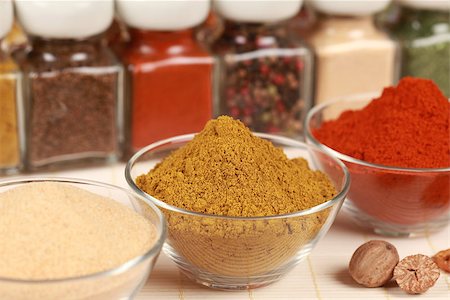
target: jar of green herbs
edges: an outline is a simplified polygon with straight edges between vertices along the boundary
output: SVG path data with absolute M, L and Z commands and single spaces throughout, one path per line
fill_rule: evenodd
M 402 76 L 412 76 L 432 79 L 440 88 L 447 97 L 450 97 L 450 2 L 446 1 L 433 1 L 401 0 L 396 21 L 388 27 L 392 35 L 400 41 L 402 49 L 402 65 L 401 70 Z

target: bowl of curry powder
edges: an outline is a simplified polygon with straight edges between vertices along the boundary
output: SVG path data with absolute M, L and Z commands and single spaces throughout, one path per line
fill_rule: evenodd
M 168 224 L 168 237 L 163 250 L 190 279 L 209 287 L 228 290 L 253 288 L 267 285 L 280 279 L 310 253 L 316 244 L 325 234 L 333 222 L 345 198 L 350 182 L 346 167 L 339 161 L 316 148 L 288 138 L 274 135 L 253 133 L 242 123 L 229 117 L 223 116 L 215 120 L 211 120 L 200 133 L 175 137 L 152 144 L 140 150 L 128 162 L 125 172 L 126 179 L 132 190 L 158 206 L 166 216 Z

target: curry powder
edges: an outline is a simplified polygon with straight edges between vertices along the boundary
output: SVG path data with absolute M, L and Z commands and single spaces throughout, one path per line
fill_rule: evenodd
M 244 124 L 229 117 L 223 116 L 215 120 L 209 121 L 205 128 L 188 144 L 174 152 L 147 174 L 137 178 L 137 185 L 147 193 L 171 205 L 188 210 L 213 215 L 248 217 L 279 215 L 303 210 L 320 204 L 332 198 L 337 191 L 324 173 L 309 169 L 307 161 L 302 158 L 288 159 L 282 149 L 274 147 L 270 142 L 254 136 Z
M 137 177 L 136 183 L 143 191 L 171 205 L 201 214 L 188 214 L 162 208 L 168 222 L 169 233 L 166 246 L 169 254 L 187 274 L 202 274 L 207 278 L 226 281 L 231 279 L 244 282 L 253 276 L 272 276 L 294 266 L 293 261 L 297 261 L 309 253 L 311 245 L 326 222 L 329 214 L 336 213 L 331 206 L 318 212 L 304 215 L 275 218 L 232 218 L 228 216 L 241 217 L 271 216 L 299 211 L 328 201 L 336 195 L 336 188 L 324 173 L 309 169 L 307 161 L 301 158 L 289 160 L 283 151 L 267 141 L 254 136 L 242 123 L 229 117 L 220 117 L 216 120 L 209 121 L 204 130 L 186 145 L 173 152 L 148 173 Z

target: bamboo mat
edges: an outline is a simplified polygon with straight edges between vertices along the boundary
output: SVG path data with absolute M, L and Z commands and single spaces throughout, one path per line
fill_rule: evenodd
M 303 261 L 280 281 L 266 287 L 249 291 L 229 292 L 213 290 L 192 283 L 180 273 L 174 264 L 162 253 L 147 283 L 135 299 L 139 300 L 156 299 L 234 299 L 238 300 L 299 299 L 392 299 L 450 299 L 450 275 L 442 273 L 436 285 L 424 294 L 416 296 L 408 295 L 393 284 L 380 288 L 363 288 L 354 283 L 347 273 L 347 264 L 353 252 L 360 244 L 372 239 L 384 239 L 394 244 L 397 248 L 401 258 L 413 254 L 422 253 L 430 256 L 442 249 L 450 248 L 450 226 L 439 232 L 420 238 L 391 238 L 379 236 L 356 227 L 349 219 L 345 212 L 341 211 L 327 235 L 318 244 L 309 257 Z M 114 166 L 48 173 L 34 174 L 29 176 L 59 176 L 95 180 L 127 187 L 124 177 L 124 164 Z

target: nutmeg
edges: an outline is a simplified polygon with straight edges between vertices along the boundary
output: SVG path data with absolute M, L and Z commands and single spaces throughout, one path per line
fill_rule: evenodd
M 349 264 L 349 272 L 352 278 L 358 283 L 367 287 L 380 287 L 387 283 L 393 276 L 393 271 L 399 260 L 399 256 L 395 246 L 385 241 L 377 240 L 372 240 L 360 246 L 354 253 Z
M 398 263 L 394 270 L 394 277 L 401 289 L 410 294 L 420 294 L 425 292 L 434 285 L 440 276 L 440 272 L 438 267 L 429 256 L 421 254 L 417 254 L 415 255 L 407 256 Z

